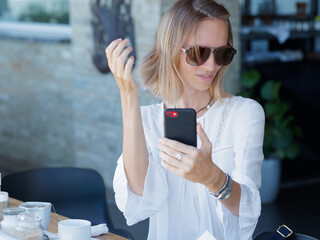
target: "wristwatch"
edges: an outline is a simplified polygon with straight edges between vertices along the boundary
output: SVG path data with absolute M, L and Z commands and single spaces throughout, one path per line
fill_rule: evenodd
M 228 198 L 231 194 L 232 186 L 232 180 L 228 173 L 226 173 L 226 181 L 222 188 L 218 191 L 215 193 L 213 193 L 209 191 L 209 193 L 219 200 L 224 200 Z

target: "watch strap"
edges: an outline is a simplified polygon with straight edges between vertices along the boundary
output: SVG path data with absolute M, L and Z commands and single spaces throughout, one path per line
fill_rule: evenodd
M 226 179 L 225 183 L 222 188 L 218 191 L 214 193 L 209 191 L 209 193 L 219 200 L 224 200 L 228 198 L 231 194 L 232 186 L 232 180 L 228 173 L 226 173 Z

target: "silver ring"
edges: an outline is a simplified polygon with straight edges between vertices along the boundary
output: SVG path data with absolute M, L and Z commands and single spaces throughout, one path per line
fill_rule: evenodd
M 176 159 L 181 160 L 182 158 L 182 154 L 179 152 L 175 157 Z

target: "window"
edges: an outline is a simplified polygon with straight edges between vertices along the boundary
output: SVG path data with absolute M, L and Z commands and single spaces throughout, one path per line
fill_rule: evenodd
M 0 0 L 0 19 L 4 21 L 27 22 L 39 22 L 46 23 L 65 24 L 69 23 L 69 0 L 49 0 L 45 1 L 41 0 Z
M 70 42 L 71 38 L 71 27 L 69 24 L 69 0 L 0 0 L 0 38 L 15 38 L 36 41 Z

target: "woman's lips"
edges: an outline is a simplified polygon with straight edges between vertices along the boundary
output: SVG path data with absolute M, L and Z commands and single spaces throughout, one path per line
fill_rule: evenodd
M 199 74 L 196 75 L 202 80 L 208 82 L 212 81 L 213 77 L 213 75 Z

